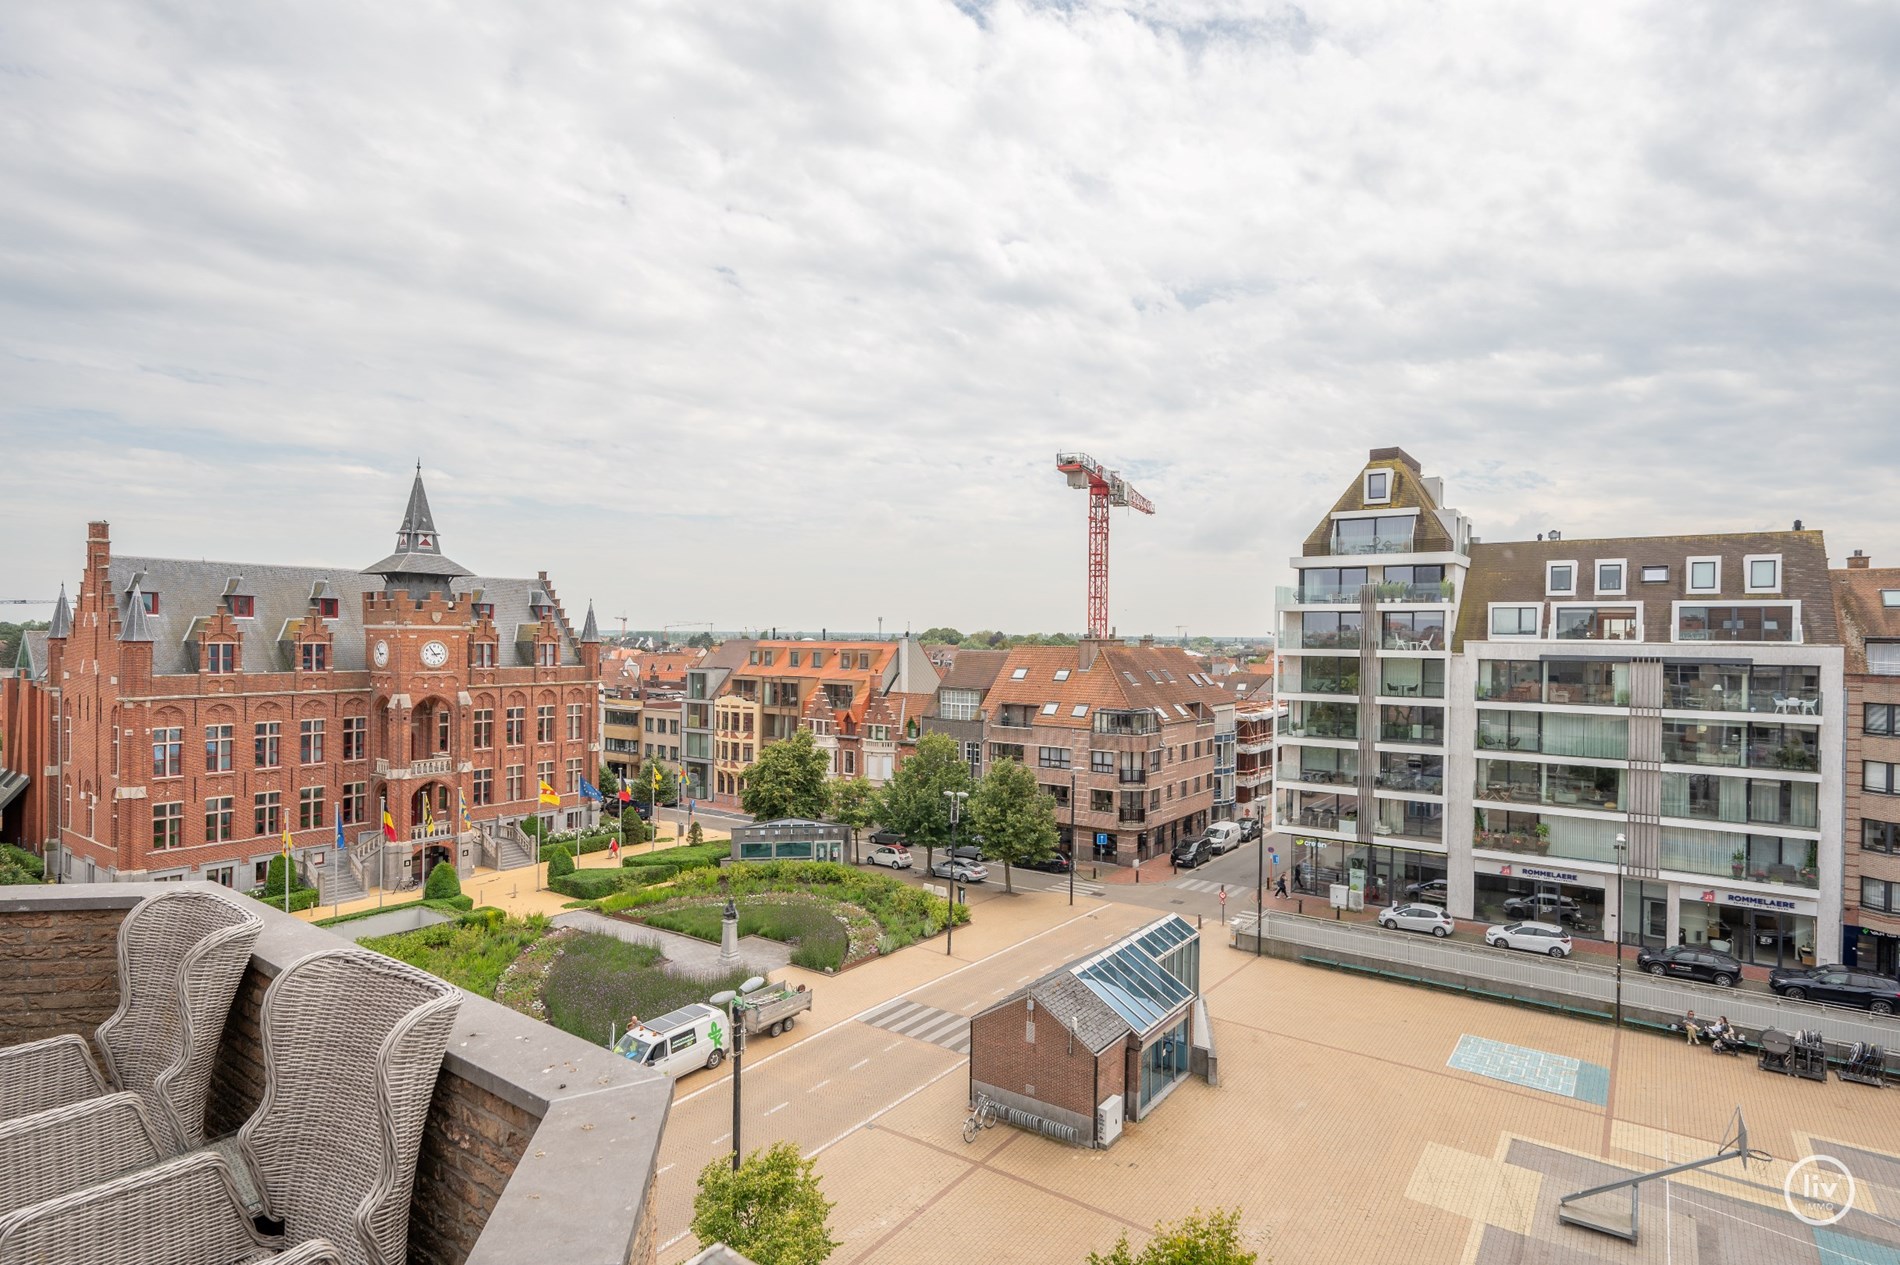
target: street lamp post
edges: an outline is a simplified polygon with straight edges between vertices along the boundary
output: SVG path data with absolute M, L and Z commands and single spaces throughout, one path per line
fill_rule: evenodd
M 953 947 L 954 916 L 956 905 L 954 893 L 956 886 L 955 868 L 957 859 L 955 854 L 957 831 L 963 803 L 968 797 L 968 792 L 947 790 L 942 792 L 949 801 L 950 847 L 950 876 L 946 889 L 948 906 L 946 920 L 946 956 L 950 955 Z
M 1256 945 L 1256 956 L 1260 956 L 1263 950 L 1264 930 L 1264 896 L 1265 856 L 1267 851 L 1266 834 L 1263 824 L 1257 846 L 1256 923 L 1255 929 Z
M 742 983 L 738 991 L 723 990 L 709 998 L 711 1004 L 726 1009 L 732 1051 L 733 1069 L 732 1167 L 735 1172 L 739 1169 L 741 1161 L 742 1055 L 744 1040 L 743 1030 L 737 1013 L 744 994 L 748 994 L 765 985 L 766 980 L 760 977 L 751 977 Z M 736 919 L 736 907 L 728 899 L 728 915 Z
M 1623 881 L 1627 843 L 1626 836 L 1619 832 L 1615 840 L 1617 863 L 1616 925 L 1615 956 L 1615 991 L 1614 1022 L 1619 1030 L 1622 1023 L 1622 965 L 1623 919 L 1625 915 Z
M 1069 904 L 1073 907 L 1075 892 L 1075 874 L 1077 850 L 1077 826 L 1076 822 L 1077 804 L 1077 777 L 1072 767 L 1070 804 L 1071 810 L 1071 831 L 1069 851 Z

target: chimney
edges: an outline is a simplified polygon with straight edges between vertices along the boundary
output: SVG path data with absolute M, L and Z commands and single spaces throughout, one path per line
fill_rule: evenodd
M 1155 643 L 1154 638 L 1152 634 L 1145 634 L 1140 639 L 1139 644 L 1143 647 L 1152 647 Z
M 1871 557 L 1867 555 L 1860 549 L 1856 549 L 1847 561 L 1847 568 L 1852 569 L 1867 569 L 1871 567 Z
M 1802 520 L 1796 518 L 1793 522 L 1792 531 L 1799 532 L 1803 530 L 1803 525 Z
M 1083 637 L 1078 644 L 1079 652 L 1078 671 L 1090 671 L 1100 653 L 1106 645 L 1111 644 L 1111 639 L 1105 638 Z

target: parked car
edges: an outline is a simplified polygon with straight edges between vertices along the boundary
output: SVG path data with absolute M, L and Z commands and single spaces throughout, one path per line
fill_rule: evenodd
M 1772 990 L 1785 997 L 1870 1009 L 1875 1014 L 1890 1015 L 1900 1011 L 1900 980 L 1850 968 L 1842 965 L 1780 968 L 1770 971 L 1769 983 Z
M 1212 855 L 1221 855 L 1239 846 L 1243 839 L 1241 828 L 1238 823 L 1231 821 L 1217 821 L 1208 825 L 1204 836 L 1208 842 Z
M 888 846 L 907 849 L 908 845 L 906 838 L 898 832 L 887 830 L 880 830 L 870 835 L 870 842 L 875 845 Z
M 1425 932 L 1441 938 L 1449 935 L 1455 928 L 1455 922 L 1441 907 L 1427 904 L 1404 904 L 1394 906 L 1381 912 L 1378 918 L 1379 925 L 1387 929 L 1402 929 Z
M 1259 818 L 1248 817 L 1240 819 L 1239 824 L 1241 828 L 1243 842 L 1256 840 L 1262 837 L 1262 824 Z
M 1058 852 L 1044 859 L 1023 862 L 1019 868 L 1057 874 L 1068 874 L 1073 867 L 1070 859 L 1062 853 Z
M 1213 857 L 1211 846 L 1204 836 L 1181 841 L 1176 845 L 1171 854 L 1171 859 L 1176 868 L 1195 868 L 1205 863 Z
M 1731 956 L 1700 946 L 1677 945 L 1657 950 L 1645 948 L 1638 953 L 1636 961 L 1639 968 L 1653 975 L 1696 979 L 1713 983 L 1720 987 L 1731 986 L 1742 977 L 1741 964 Z
M 973 862 L 953 857 L 948 857 L 936 862 L 931 869 L 932 875 L 939 878 L 947 878 L 955 882 L 975 884 L 984 882 L 988 876 L 987 868 Z
M 1508 897 L 1504 902 L 1502 908 L 1507 917 L 1518 919 L 1536 919 L 1554 921 L 1576 921 L 1582 914 L 1581 906 L 1575 899 L 1550 893 L 1538 893 L 1533 895 Z
M 1485 934 L 1485 942 L 1489 945 L 1544 954 L 1554 957 L 1568 957 L 1572 951 L 1571 937 L 1561 926 L 1537 922 L 1516 922 L 1488 928 Z
M 911 869 L 914 863 L 908 849 L 889 845 L 880 845 L 872 849 L 867 858 L 870 863 L 894 869 Z
M 973 863 L 984 860 L 981 846 L 976 844 L 963 844 L 950 850 L 949 855 L 953 858 Z
M 691 1003 L 649 1022 L 630 1027 L 616 1042 L 614 1050 L 631 1061 L 647 1066 L 675 1079 L 699 1068 L 717 1068 L 726 1055 L 725 1021 L 729 1018 L 723 1010 L 704 1003 Z
M 1412 901 L 1426 901 L 1444 904 L 1448 898 L 1448 881 L 1444 879 L 1435 879 L 1422 882 L 1408 884 L 1404 890 L 1407 898 Z

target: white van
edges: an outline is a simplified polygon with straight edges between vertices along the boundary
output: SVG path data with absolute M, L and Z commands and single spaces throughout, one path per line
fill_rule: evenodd
M 1217 821 L 1209 824 L 1205 833 L 1210 845 L 1210 851 L 1217 856 L 1238 847 L 1242 841 L 1242 829 L 1238 822 L 1230 821 Z
M 653 1020 L 633 1026 L 615 1043 L 614 1050 L 630 1060 L 659 1071 L 673 1079 L 700 1068 L 717 1068 L 730 1048 L 729 1019 L 724 1011 L 708 1004 L 692 1003 Z

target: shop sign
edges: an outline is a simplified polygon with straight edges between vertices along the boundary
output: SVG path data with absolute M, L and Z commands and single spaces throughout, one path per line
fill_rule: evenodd
M 1523 876 L 1565 883 L 1577 884 L 1583 882 L 1577 873 L 1557 871 L 1531 866 L 1523 866 L 1520 871 Z
M 1722 902 L 1727 904 L 1779 911 L 1797 912 L 1799 906 L 1797 902 L 1790 899 L 1776 898 L 1744 893 L 1722 892 L 1721 897 Z

